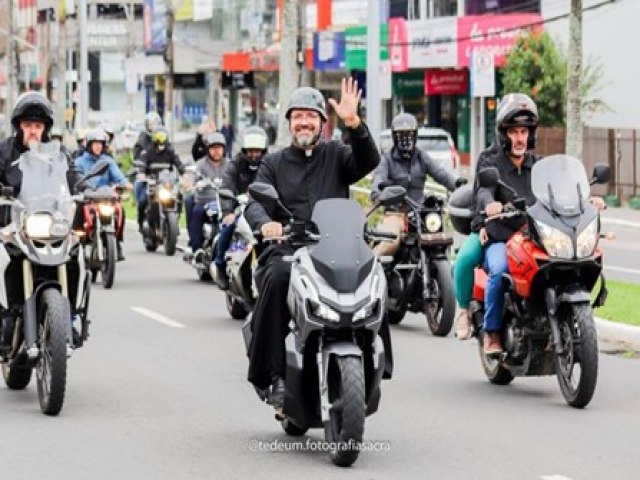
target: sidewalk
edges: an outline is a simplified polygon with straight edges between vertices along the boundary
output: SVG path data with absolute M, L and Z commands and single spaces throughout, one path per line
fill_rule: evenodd
M 596 317 L 595 320 L 599 344 L 606 346 L 605 350 L 628 351 L 640 352 L 640 327 L 613 322 Z

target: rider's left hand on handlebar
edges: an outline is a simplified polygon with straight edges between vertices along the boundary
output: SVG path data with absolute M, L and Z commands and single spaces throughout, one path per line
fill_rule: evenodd
M 503 209 L 503 207 L 502 203 L 498 202 L 492 202 L 488 204 L 487 204 L 485 208 L 485 212 L 487 216 L 488 217 L 492 217 L 502 213 Z
M 223 217 L 222 222 L 225 225 L 231 225 L 235 220 L 235 214 L 231 213 L 228 214 Z

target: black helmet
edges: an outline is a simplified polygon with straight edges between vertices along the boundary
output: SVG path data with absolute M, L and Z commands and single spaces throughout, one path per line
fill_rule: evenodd
M 391 127 L 394 147 L 397 148 L 402 158 L 409 159 L 413 156 L 417 141 L 417 135 L 418 125 L 417 121 L 413 115 L 408 113 L 400 113 L 393 118 Z
M 46 96 L 39 92 L 35 91 L 30 91 L 24 93 L 18 97 L 11 116 L 11 122 L 15 130 L 18 131 L 20 122 L 24 120 L 39 121 L 45 123 L 45 133 L 47 133 L 53 124 L 53 108 Z
M 520 93 L 513 93 L 505 96 L 498 105 L 496 115 L 496 133 L 499 144 L 507 152 L 511 150 L 511 141 L 506 133 L 509 128 L 516 127 L 527 127 L 529 131 L 527 146 L 528 151 L 536 147 L 536 135 L 538 123 L 538 113 L 537 106 L 528 95 Z
M 328 119 L 326 111 L 326 106 L 324 97 L 317 89 L 310 87 L 300 87 L 292 92 L 285 116 L 285 118 L 289 121 L 292 110 L 299 109 L 316 111 L 321 116 L 322 120 L 326 122 Z
M 208 148 L 214 145 L 222 145 L 226 150 L 226 140 L 223 134 L 219 132 L 212 132 L 207 134 L 203 140 L 204 145 Z
M 268 138 L 266 133 L 264 129 L 258 126 L 250 126 L 243 131 L 241 142 L 241 149 L 244 150 L 253 149 L 266 151 L 268 143 Z

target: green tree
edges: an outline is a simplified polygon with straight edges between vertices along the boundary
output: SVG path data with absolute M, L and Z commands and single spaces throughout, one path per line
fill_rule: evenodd
M 547 33 L 543 31 L 534 31 L 520 36 L 517 40 L 515 47 L 506 57 L 506 64 L 503 70 L 503 89 L 501 96 L 507 93 L 520 92 L 528 94 L 537 103 L 541 126 L 552 127 L 565 127 L 567 63 Z
M 540 30 L 523 34 L 517 39 L 515 47 L 506 57 L 506 64 L 502 71 L 502 90 L 500 96 L 508 93 L 519 92 L 528 94 L 538 105 L 541 126 L 550 127 L 565 127 L 566 117 L 567 83 L 567 63 L 566 54 L 556 46 L 548 33 Z M 601 99 L 595 96 L 600 87 L 603 76 L 602 64 L 591 59 L 583 66 L 581 93 L 581 106 L 584 119 L 595 112 L 610 109 Z

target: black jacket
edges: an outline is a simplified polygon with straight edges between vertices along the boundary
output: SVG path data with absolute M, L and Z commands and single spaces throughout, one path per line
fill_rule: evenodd
M 151 138 L 148 132 L 142 131 L 139 135 L 138 139 L 135 144 L 133 150 L 133 156 L 134 160 L 139 159 L 143 151 L 147 150 L 151 148 Z
M 19 194 L 22 181 L 22 172 L 18 165 L 11 165 L 28 149 L 21 144 L 17 143 L 14 136 L 0 141 L 0 183 L 5 186 L 9 186 L 13 187 L 15 197 Z M 67 173 L 67 178 L 70 192 L 73 193 L 73 188 L 81 176 L 76 170 L 74 165 L 68 153 L 64 150 L 68 163 L 69 169 Z
M 242 193 L 246 193 L 249 185 L 256 179 L 257 173 L 257 169 L 252 171 L 246 158 L 242 153 L 238 153 L 232 160 L 228 162 L 223 171 L 222 178 L 222 187 L 231 191 L 237 196 Z M 235 207 L 235 202 L 230 202 L 224 201 L 222 210 L 224 214 L 232 213 Z
M 390 151 L 385 152 L 374 174 L 372 193 L 373 198 L 379 193 L 379 187 L 382 182 L 391 182 L 391 184 L 405 187 L 410 198 L 420 204 L 424 201 L 424 188 L 427 175 L 431 176 L 435 181 L 451 191 L 455 189 L 456 177 L 440 165 L 427 154 L 417 147 L 411 159 L 407 160 L 403 159 L 397 149 L 393 147 Z
M 148 174 L 150 170 L 150 166 L 157 163 L 162 164 L 166 163 L 177 169 L 181 175 L 185 172 L 185 167 L 178 155 L 175 152 L 171 146 L 168 145 L 162 152 L 158 152 L 154 149 L 146 150 L 141 153 L 140 159 L 144 162 L 145 166 L 141 169 L 142 173 Z
M 352 142 L 350 146 L 338 141 L 321 142 L 311 151 L 311 156 L 307 158 L 304 150 L 291 146 L 265 157 L 262 161 L 255 181 L 269 183 L 275 187 L 283 204 L 291 211 L 297 220 L 309 221 L 315 204 L 318 200 L 330 198 L 348 198 L 350 185 L 363 177 L 377 166 L 380 161 L 380 155 L 367 127 L 363 123 L 351 133 Z M 285 212 L 274 204 L 265 205 L 251 200 L 245 211 L 245 216 L 252 229 L 256 230 L 269 221 L 287 222 L 289 218 Z
M 529 152 L 525 153 L 525 158 L 520 168 L 516 167 L 500 146 L 495 142 L 480 154 L 476 169 L 476 177 L 473 196 L 474 207 L 474 217 L 472 221 L 472 231 L 478 231 L 482 228 L 484 220 L 483 212 L 487 204 L 498 201 L 504 204 L 514 200 L 512 194 L 504 189 L 499 187 L 486 188 L 480 187 L 477 173 L 484 168 L 492 166 L 498 169 L 500 180 L 515 190 L 517 196 L 525 199 L 528 206 L 536 202 L 531 187 L 531 171 L 534 164 L 541 157 Z

